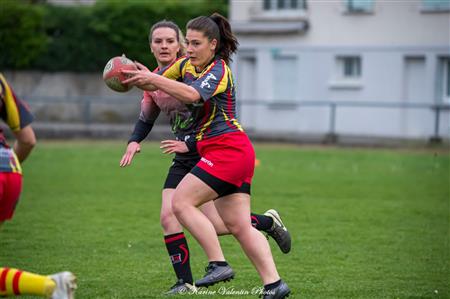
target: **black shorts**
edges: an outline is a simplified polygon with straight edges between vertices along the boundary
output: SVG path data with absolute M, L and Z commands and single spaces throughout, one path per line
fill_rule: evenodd
M 175 189 L 184 177 L 185 175 L 189 173 L 192 169 L 198 162 L 200 158 L 186 159 L 180 159 L 175 157 L 169 170 L 166 180 L 164 184 L 164 189 Z
M 196 176 L 213 189 L 220 197 L 228 195 L 235 193 L 243 193 L 250 194 L 251 186 L 250 184 L 244 183 L 242 186 L 238 187 L 213 176 L 202 169 L 198 167 L 195 167 L 199 160 L 200 159 L 181 159 L 175 158 L 172 163 L 167 176 L 164 185 L 164 189 L 175 189 L 187 173 L 191 173 Z
M 239 187 L 228 182 L 222 180 L 212 175 L 201 168 L 197 166 L 192 169 L 191 173 L 197 177 L 205 183 L 215 191 L 218 195 L 218 197 L 221 197 L 235 193 L 242 193 L 251 194 L 251 184 L 245 182 Z

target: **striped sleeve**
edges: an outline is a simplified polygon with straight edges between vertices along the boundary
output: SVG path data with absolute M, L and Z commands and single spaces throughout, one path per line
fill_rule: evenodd
M 182 69 L 188 59 L 188 58 L 185 57 L 181 57 L 168 66 L 164 68 L 157 72 L 158 74 L 170 79 L 175 80 L 177 80 L 182 77 Z
M 33 121 L 33 117 L 29 109 L 28 105 L 17 97 L 12 89 L 8 84 L 5 78 L 0 73 L 0 95 L 2 102 L 2 107 L 0 112 L 0 116 L 7 124 L 13 132 L 17 132 L 28 125 Z
M 205 101 L 220 93 L 225 92 L 227 88 L 229 79 L 228 73 L 229 71 L 224 61 L 222 60 L 216 60 L 209 68 L 204 74 L 191 84 L 192 87 L 198 91 L 204 101 Z

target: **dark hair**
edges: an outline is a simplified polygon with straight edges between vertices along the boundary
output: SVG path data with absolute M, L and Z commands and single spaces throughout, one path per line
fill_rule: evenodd
M 152 36 L 154 31 L 159 28 L 168 28 L 173 29 L 176 33 L 176 38 L 180 45 L 180 49 L 178 53 L 177 52 L 177 57 L 179 57 L 185 55 L 186 49 L 184 36 L 181 31 L 177 24 L 172 21 L 169 21 L 164 19 L 156 23 L 151 27 L 148 38 L 151 45 L 152 41 Z
M 231 61 L 230 56 L 237 50 L 238 42 L 236 38 L 231 31 L 231 27 L 227 19 L 218 13 L 213 13 L 210 17 L 204 16 L 200 16 L 194 19 L 190 20 L 187 24 L 187 29 L 203 32 L 206 37 L 210 40 L 216 39 L 218 43 L 215 51 L 217 55 L 218 55 L 228 63 Z

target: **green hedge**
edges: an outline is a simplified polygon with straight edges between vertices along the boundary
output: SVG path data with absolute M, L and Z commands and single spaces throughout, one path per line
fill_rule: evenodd
M 0 69 L 11 68 L 29 68 L 40 55 L 44 55 L 48 47 L 48 40 L 45 33 L 44 22 L 44 17 L 45 11 L 42 7 L 25 5 L 7 0 L 0 0 Z
M 0 69 L 37 69 L 45 71 L 60 71 L 93 72 L 101 71 L 108 60 L 112 57 L 125 53 L 128 57 L 145 63 L 150 67 L 157 66 L 149 50 L 148 39 L 148 32 L 151 25 L 160 20 L 167 19 L 175 21 L 183 31 L 188 20 L 200 15 L 209 15 L 214 12 L 218 12 L 226 16 L 228 7 L 227 0 L 165 0 L 132 1 L 98 0 L 94 6 L 57 6 L 41 4 L 33 4 L 8 0 L 0 0 L 0 38 L 1 42 Z

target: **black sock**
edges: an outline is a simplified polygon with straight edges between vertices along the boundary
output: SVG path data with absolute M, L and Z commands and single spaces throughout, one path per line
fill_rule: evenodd
M 175 272 L 178 279 L 182 279 L 186 283 L 193 284 L 193 279 L 190 264 L 190 258 L 188 245 L 184 233 L 180 231 L 180 233 L 171 234 L 171 235 L 164 236 L 165 244 L 171 260 Z
M 277 281 L 276 282 L 265 285 L 264 286 L 264 290 L 266 291 L 271 290 L 279 286 L 281 282 L 281 279 Z
M 229 264 L 225 261 L 210 261 L 209 264 L 215 264 L 219 266 L 226 266 Z
M 259 214 L 257 214 L 251 213 L 251 220 L 252 226 L 261 231 L 266 231 L 272 228 L 273 223 L 273 219 L 271 217 Z

